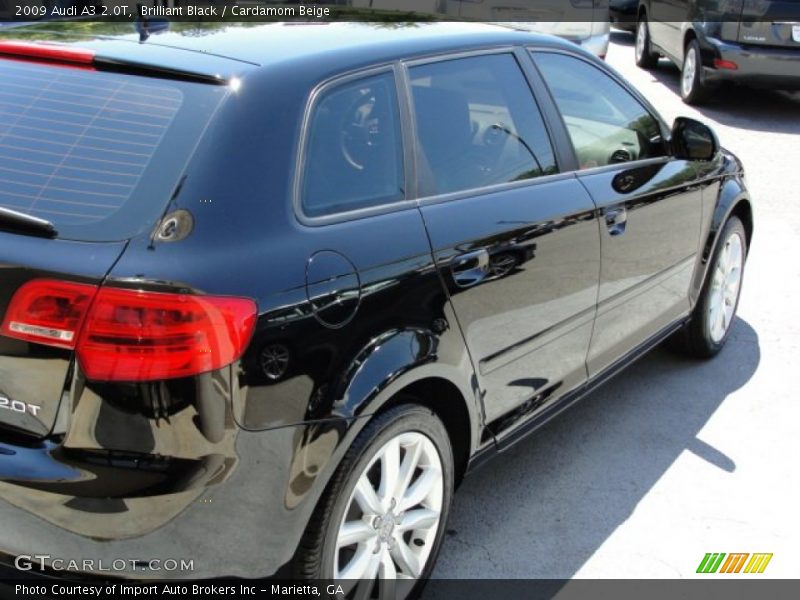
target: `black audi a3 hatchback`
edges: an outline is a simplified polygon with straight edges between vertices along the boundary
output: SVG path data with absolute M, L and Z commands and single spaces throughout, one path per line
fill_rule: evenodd
M 271 24 L 255 26 L 179 24 L 144 41 L 118 24 L 14 28 L 0 40 L 0 555 L 16 569 L 97 572 L 135 578 L 292 577 L 342 580 L 345 594 L 368 593 L 394 578 L 425 580 L 439 551 L 455 487 L 470 470 L 518 441 L 666 338 L 696 357 L 712 357 L 726 342 L 735 314 L 753 223 L 742 166 L 702 123 L 680 117 L 670 128 L 644 98 L 603 62 L 564 40 L 486 25 L 434 24 L 389 28 L 367 24 Z

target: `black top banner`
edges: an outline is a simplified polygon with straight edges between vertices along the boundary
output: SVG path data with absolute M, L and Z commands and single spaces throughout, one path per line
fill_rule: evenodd
M 139 19 L 182 21 L 357 21 L 403 21 L 462 20 L 496 22 L 606 22 L 621 15 L 634 20 L 640 10 L 668 10 L 670 14 L 663 21 L 700 21 L 704 22 L 743 21 L 771 23 L 800 22 L 800 2 L 789 0 L 653 0 L 337 0 L 310 2 L 291 0 L 276 1 L 272 0 L 0 0 L 0 29 L 21 22 L 68 19 L 114 21 L 132 21 Z

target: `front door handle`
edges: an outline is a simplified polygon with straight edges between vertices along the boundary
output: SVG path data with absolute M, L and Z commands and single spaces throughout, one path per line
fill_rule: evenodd
M 627 220 L 627 212 L 624 206 L 618 206 L 604 210 L 605 221 L 610 235 L 613 236 L 621 235 L 625 232 Z
M 489 273 L 489 253 L 485 248 L 475 251 L 459 255 L 452 260 L 451 269 L 455 283 L 461 287 L 466 287 L 474 285 L 486 278 Z

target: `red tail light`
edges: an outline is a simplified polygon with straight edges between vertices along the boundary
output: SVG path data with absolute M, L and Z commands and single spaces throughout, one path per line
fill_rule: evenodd
M 256 307 L 253 301 L 246 299 L 132 291 L 105 287 L 100 289 L 89 313 L 78 344 L 78 359 L 87 378 L 96 380 L 130 381 L 153 380 L 181 377 L 214 370 L 231 363 L 240 357 L 251 337 L 255 322 Z
M 88 379 L 103 381 L 147 381 L 189 376 L 217 369 L 238 360 L 249 342 L 256 321 L 256 304 L 250 299 L 149 292 L 37 280 L 22 287 L 13 298 L 2 328 L 3 335 L 66 348 L 77 347 L 78 362 Z
M 717 58 L 713 60 L 714 67 L 718 69 L 738 70 L 738 66 L 736 62 Z
M 14 295 L 5 316 L 0 332 L 6 336 L 62 348 L 73 349 L 76 343 L 79 329 L 91 301 L 97 290 L 97 286 L 42 279 L 28 282 L 19 288 Z

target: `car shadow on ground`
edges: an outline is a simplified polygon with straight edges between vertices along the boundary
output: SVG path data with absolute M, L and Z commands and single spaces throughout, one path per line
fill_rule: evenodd
M 752 377 L 760 363 L 759 337 L 746 321 L 737 318 L 726 348 L 713 360 L 695 361 L 658 348 L 539 431 L 467 478 L 456 495 L 446 538 L 433 578 L 496 578 L 567 579 L 572 577 L 618 527 L 629 518 L 636 507 L 682 453 L 688 451 L 727 473 L 736 472 L 736 459 L 704 442 L 698 434 L 722 403 Z M 430 581 L 425 598 L 447 597 L 447 582 Z
M 727 126 L 757 131 L 772 132 L 784 134 L 800 134 L 800 92 L 788 92 L 776 90 L 750 88 L 730 83 L 724 83 L 713 91 L 706 104 L 692 107 L 703 115 Z M 670 61 L 662 58 L 657 68 L 650 71 L 653 77 L 678 96 L 680 95 L 680 69 Z

